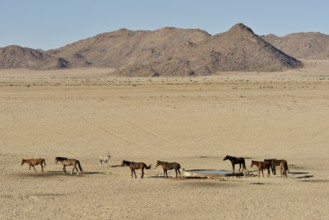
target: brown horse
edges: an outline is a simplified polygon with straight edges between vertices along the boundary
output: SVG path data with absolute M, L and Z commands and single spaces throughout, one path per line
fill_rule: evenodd
M 35 169 L 35 165 L 40 165 L 41 167 L 41 172 L 43 172 L 43 167 L 47 165 L 46 164 L 45 159 L 41 158 L 38 158 L 34 159 L 22 159 L 21 164 L 22 166 L 25 163 L 29 164 L 29 170 L 30 170 L 32 166 L 37 174 L 37 170 Z
M 147 166 L 145 163 L 141 162 L 136 162 L 123 160 L 121 165 L 122 167 L 124 166 L 128 166 L 130 168 L 131 172 L 131 176 L 133 179 L 133 173 L 135 176 L 135 178 L 137 178 L 135 170 L 137 169 L 141 169 L 141 178 L 145 177 L 144 176 L 144 169 L 150 169 L 151 167 L 151 165 Z
M 290 173 L 288 166 L 288 164 L 286 160 L 282 159 L 279 160 L 275 159 L 266 159 L 263 161 L 268 162 L 271 164 L 271 168 L 273 175 L 276 175 L 276 166 L 280 166 L 280 165 L 282 161 L 285 167 L 285 170 L 289 172 Z
M 260 172 L 261 170 L 262 174 L 264 178 L 263 169 L 267 169 L 268 170 L 267 177 L 270 177 L 270 170 L 271 164 L 268 162 L 258 161 L 254 161 L 252 160 L 250 168 L 251 167 L 254 165 L 257 166 L 258 170 L 258 179 L 260 176 Z
M 55 159 L 56 165 L 59 161 L 60 162 L 63 164 L 63 170 L 66 175 L 66 166 L 73 166 L 73 168 L 71 172 L 72 175 L 74 170 L 76 170 L 77 172 L 77 176 L 79 173 L 79 171 L 77 167 L 77 164 L 81 172 L 83 172 L 81 165 L 79 161 L 80 160 L 73 159 L 69 159 L 65 157 L 56 157 Z
M 280 170 L 281 178 L 287 178 L 287 164 L 283 161 L 281 161 L 280 166 Z
M 177 178 L 177 174 L 178 172 L 181 178 L 181 174 L 180 169 L 181 167 L 179 163 L 175 162 L 168 162 L 160 161 L 158 160 L 156 164 L 156 168 L 157 167 L 160 165 L 162 166 L 164 173 L 164 178 L 168 178 L 168 176 L 167 171 L 170 170 L 174 169 L 176 174 L 176 178 Z
M 228 161 L 229 159 L 232 165 L 233 172 L 235 172 L 235 164 L 239 164 L 239 170 L 240 172 L 241 168 L 242 165 L 242 169 L 246 169 L 245 160 L 243 157 L 235 157 L 227 155 L 223 160 L 224 161 L 228 159 Z

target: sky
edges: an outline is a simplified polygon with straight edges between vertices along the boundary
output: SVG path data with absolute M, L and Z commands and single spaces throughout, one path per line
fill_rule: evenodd
M 273 34 L 280 36 L 298 32 L 320 32 L 329 35 L 329 0 L 277 0 L 273 1 L 267 0 L 139 0 L 19 0 L 0 0 L 0 47 L 11 45 L 18 45 L 35 49 L 47 50 L 61 47 L 79 40 L 94 36 L 101 33 L 114 31 L 123 28 L 134 30 L 154 30 L 166 27 L 189 28 L 196 28 L 204 30 L 211 34 L 215 34 L 224 32 L 237 23 L 243 23 L 252 29 L 258 35 Z

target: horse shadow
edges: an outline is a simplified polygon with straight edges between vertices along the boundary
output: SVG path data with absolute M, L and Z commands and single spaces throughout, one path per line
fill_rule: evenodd
M 18 176 L 23 177 L 41 178 L 53 177 L 64 176 L 69 176 L 80 177 L 92 175 L 106 175 L 106 173 L 104 172 L 83 172 L 78 174 L 80 175 L 75 175 L 75 173 L 71 174 L 70 173 L 64 174 L 63 171 L 53 171 L 52 170 L 48 171 L 35 173 L 30 172 L 28 173 L 19 173 Z

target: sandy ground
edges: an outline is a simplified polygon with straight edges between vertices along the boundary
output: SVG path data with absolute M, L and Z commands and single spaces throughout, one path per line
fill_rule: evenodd
M 268 218 L 285 219 L 329 219 L 329 184 L 328 161 L 329 125 L 329 61 L 307 61 L 307 66 L 300 70 L 277 73 L 222 73 L 215 76 L 188 78 L 121 78 L 112 76 L 108 70 L 96 69 L 58 71 L 0 70 L 0 79 L 0 219 L 114 219 L 264 219 Z M 227 154 L 246 157 L 247 169 L 254 171 L 250 166 L 251 160 L 262 160 L 266 158 L 283 158 L 288 160 L 291 172 L 286 179 L 281 179 L 279 175 L 268 178 L 248 177 L 211 179 L 163 178 L 160 167 L 146 171 L 145 179 L 131 179 L 128 167 L 110 167 L 120 164 L 123 159 L 143 162 L 154 165 L 158 159 L 178 162 L 186 169 L 202 168 L 231 170 L 230 162 L 221 160 Z M 54 159 L 57 155 L 79 159 L 85 172 L 79 175 L 63 174 L 61 165 L 56 165 Z M 44 157 L 47 163 L 44 173 L 40 173 L 40 166 L 37 174 L 26 165 L 20 166 L 21 158 Z M 112 156 L 108 166 L 99 167 L 98 157 L 105 154 L 110 149 Z

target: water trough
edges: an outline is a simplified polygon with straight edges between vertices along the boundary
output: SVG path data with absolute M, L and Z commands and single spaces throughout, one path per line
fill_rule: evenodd
M 217 178 L 226 177 L 239 176 L 243 176 L 243 173 L 239 172 L 235 172 L 222 170 L 204 169 L 193 169 L 191 170 L 184 170 L 184 171 L 183 175 L 186 177 L 205 178 Z

